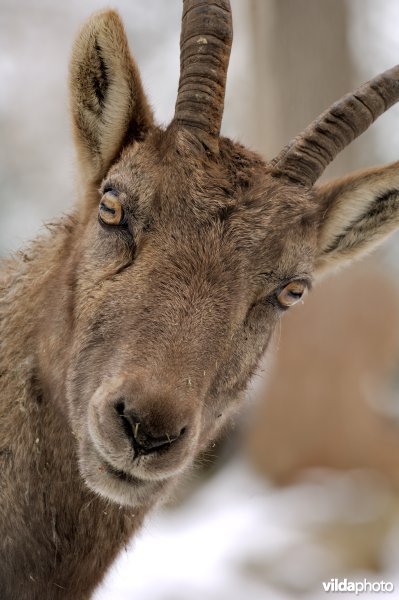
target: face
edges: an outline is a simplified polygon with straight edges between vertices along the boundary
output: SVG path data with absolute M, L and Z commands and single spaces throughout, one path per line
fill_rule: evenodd
M 311 201 L 269 175 L 265 166 L 256 158 L 226 140 L 222 142 L 220 156 L 212 161 L 188 134 L 155 131 L 143 142 L 129 146 L 105 177 L 81 232 L 74 304 L 76 323 L 68 381 L 69 406 L 73 427 L 79 441 L 79 464 L 86 483 L 95 491 L 118 503 L 138 506 L 165 493 L 170 483 L 192 463 L 196 455 L 213 439 L 238 404 L 282 313 L 302 298 L 310 284 L 317 235 L 304 209 Z
M 326 185 L 314 186 L 327 164 L 382 111 L 398 98 L 397 71 L 387 71 L 327 110 L 288 145 L 266 166 L 258 157 L 219 137 L 232 28 L 229 0 L 208 1 L 198 10 L 183 9 L 180 80 L 174 118 L 166 132 L 156 128 L 120 18 L 112 11 L 98 12 L 86 22 L 75 41 L 70 68 L 70 93 L 73 130 L 81 178 L 88 193 L 77 217 L 69 283 L 74 329 L 67 379 L 67 391 L 72 425 L 79 444 L 79 460 L 82 476 L 92 489 L 115 502 L 135 506 L 152 503 L 218 432 L 230 413 L 235 410 L 282 313 L 304 296 L 314 269 L 319 272 L 352 259 L 383 239 L 398 226 L 398 164 L 357 173 Z

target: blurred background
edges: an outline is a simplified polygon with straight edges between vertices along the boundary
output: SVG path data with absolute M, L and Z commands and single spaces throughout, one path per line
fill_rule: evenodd
M 125 599 L 154 600 L 281 600 L 300 598 L 315 600 L 325 596 L 322 583 L 334 578 L 393 582 L 399 592 L 399 238 L 398 234 L 371 256 L 320 283 L 303 304 L 285 316 L 272 348 L 248 392 L 248 404 L 219 444 L 209 449 L 166 507 L 152 515 L 138 538 L 126 549 L 95 596 L 95 600 Z M 229 74 L 223 132 L 270 157 L 332 102 L 373 75 L 399 62 L 399 3 L 394 0 L 232 0 L 235 34 Z M 0 255 L 6 255 L 37 234 L 43 222 L 68 211 L 74 200 L 74 157 L 68 121 L 67 66 L 73 38 L 85 17 L 105 4 L 100 0 L 57 2 L 50 0 L 0 0 Z M 166 124 L 173 115 L 178 78 L 181 0 L 111 0 L 125 21 L 128 36 L 158 121 Z M 338 176 L 350 170 L 399 159 L 399 108 L 393 108 L 342 154 L 327 171 L 325 178 Z

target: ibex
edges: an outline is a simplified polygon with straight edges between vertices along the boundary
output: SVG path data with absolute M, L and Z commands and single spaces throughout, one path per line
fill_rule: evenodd
M 79 600 L 88 598 L 116 555 L 142 523 L 144 517 L 217 434 L 238 404 L 283 312 L 303 297 L 316 273 L 366 251 L 399 226 L 399 164 L 368 170 L 317 188 L 314 184 L 335 156 L 399 98 L 399 67 L 383 73 L 331 107 L 269 162 L 220 135 L 226 74 L 232 37 L 229 0 L 184 0 L 181 39 L 181 72 L 174 119 L 165 130 L 155 125 L 119 18 L 112 10 L 96 14 L 86 23 L 75 42 L 70 69 L 71 112 L 80 173 L 79 200 L 72 214 L 21 254 L 3 264 L 0 285 L 0 375 L 1 389 L 0 448 L 0 597 L 4 600 Z

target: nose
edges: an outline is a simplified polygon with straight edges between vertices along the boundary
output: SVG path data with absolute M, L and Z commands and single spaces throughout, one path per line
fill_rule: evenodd
M 187 425 L 179 426 L 174 425 L 174 431 L 170 428 L 166 429 L 165 425 L 151 422 L 149 418 L 142 415 L 136 410 L 128 406 L 126 401 L 119 399 L 115 405 L 115 409 L 121 421 L 121 426 L 126 436 L 129 440 L 134 450 L 137 455 L 145 455 L 161 451 L 166 451 L 178 440 L 186 433 Z

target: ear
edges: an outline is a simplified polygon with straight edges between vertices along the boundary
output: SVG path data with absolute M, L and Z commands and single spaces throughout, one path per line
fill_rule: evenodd
M 399 162 L 383 167 L 364 170 L 315 188 L 316 201 L 320 207 L 320 225 L 318 245 L 318 254 L 316 260 L 316 271 L 322 271 L 355 258 L 369 251 L 381 242 L 392 232 L 399 227 Z
M 130 53 L 124 29 L 119 17 L 114 11 L 106 11 L 95 14 L 85 23 L 74 44 L 70 68 L 70 89 L 71 107 L 74 137 L 83 178 L 89 183 L 99 183 L 126 143 L 136 139 L 141 139 L 152 125 L 152 115 L 142 88 L 139 72 Z

